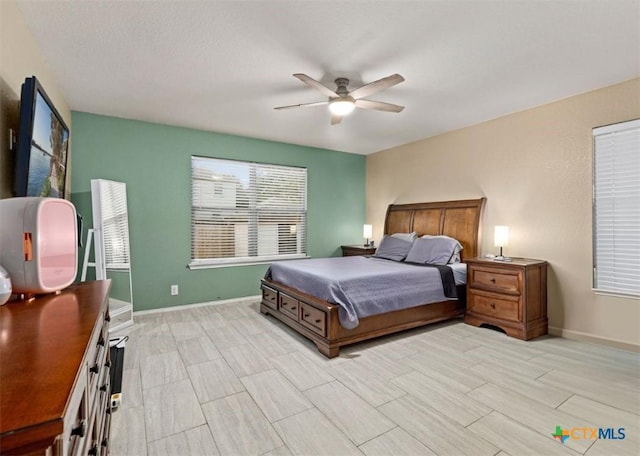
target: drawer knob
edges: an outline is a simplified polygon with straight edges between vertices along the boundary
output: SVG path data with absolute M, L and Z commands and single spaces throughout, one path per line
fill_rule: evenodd
M 320 323 L 321 321 L 321 319 L 317 319 L 316 318 L 315 323 Z
M 286 307 L 288 304 L 287 302 L 283 301 L 282 301 L 281 305 L 282 307 Z
M 272 301 L 275 301 L 275 296 L 271 296 L 268 298 Z
M 294 309 L 295 311 L 297 307 L 291 307 L 292 312 Z
M 495 303 L 492 302 L 490 305 L 492 309 L 495 309 L 496 306 Z
M 99 368 L 97 364 L 95 364 L 91 367 L 90 367 L 89 371 L 94 374 L 99 372 Z
M 490 281 L 495 284 L 496 283 L 496 279 L 495 278 L 491 278 Z
M 304 318 L 306 318 L 310 317 L 310 314 L 306 313 L 304 314 Z
M 82 438 L 85 436 L 86 432 L 87 423 L 85 419 L 83 419 L 78 423 L 76 427 L 74 427 L 71 431 L 71 435 L 76 435 Z
M 107 384 L 105 384 L 100 387 L 100 391 L 105 392 L 107 391 Z

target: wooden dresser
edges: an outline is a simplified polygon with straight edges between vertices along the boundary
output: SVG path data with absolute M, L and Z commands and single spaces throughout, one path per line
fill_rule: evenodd
M 531 339 L 546 334 L 548 329 L 547 308 L 547 261 L 519 258 L 514 258 L 508 262 L 479 258 L 464 260 L 467 264 L 467 307 L 464 322 L 476 326 L 486 324 L 498 327 L 503 330 L 510 336 L 525 340 Z
M 111 411 L 110 406 L 110 369 L 108 330 L 109 323 L 108 304 L 109 281 L 94 281 L 72 286 L 57 294 L 44 295 L 29 301 L 12 301 L 0 307 L 0 454 L 95 455 L 108 454 Z

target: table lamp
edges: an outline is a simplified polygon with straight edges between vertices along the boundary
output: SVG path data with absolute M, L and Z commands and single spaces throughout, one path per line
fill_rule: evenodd
M 365 238 L 365 246 L 369 246 L 369 240 L 372 236 L 372 225 L 369 224 L 365 224 L 363 228 L 363 238 Z
M 503 257 L 503 247 L 508 246 L 509 234 L 509 230 L 508 226 L 495 226 L 494 237 L 494 246 L 500 248 L 500 252 L 498 256 L 493 259 L 497 260 L 508 261 L 508 257 Z

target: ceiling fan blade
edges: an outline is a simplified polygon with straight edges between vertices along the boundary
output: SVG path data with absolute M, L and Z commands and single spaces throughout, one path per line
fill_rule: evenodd
M 318 81 L 304 74 L 298 73 L 292 75 L 297 78 L 301 81 L 313 87 L 319 91 L 323 94 L 328 97 L 339 97 L 339 95 Z
M 367 100 L 363 99 L 359 99 L 355 101 L 356 107 L 364 109 L 369 109 L 382 111 L 400 113 L 405 107 L 397 105 L 383 102 Z
M 393 86 L 406 80 L 399 74 L 395 74 L 390 76 L 383 78 L 365 85 L 355 90 L 350 92 L 349 95 L 355 99 L 363 98 Z
M 274 109 L 279 110 L 295 108 L 306 107 L 310 107 L 326 105 L 328 104 L 328 101 L 323 101 L 319 102 L 309 103 L 284 106 L 275 107 Z
M 343 116 L 336 115 L 332 115 L 331 118 L 331 125 L 335 125 L 340 123 L 343 117 Z

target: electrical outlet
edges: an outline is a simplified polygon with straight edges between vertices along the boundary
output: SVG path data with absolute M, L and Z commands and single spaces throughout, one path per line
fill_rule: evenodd
M 117 408 L 121 405 L 121 401 L 122 397 L 121 393 L 116 393 L 111 395 L 111 402 L 112 408 Z
M 175 285 L 171 285 L 171 295 L 174 296 L 179 294 L 179 289 L 177 284 L 173 284 Z

